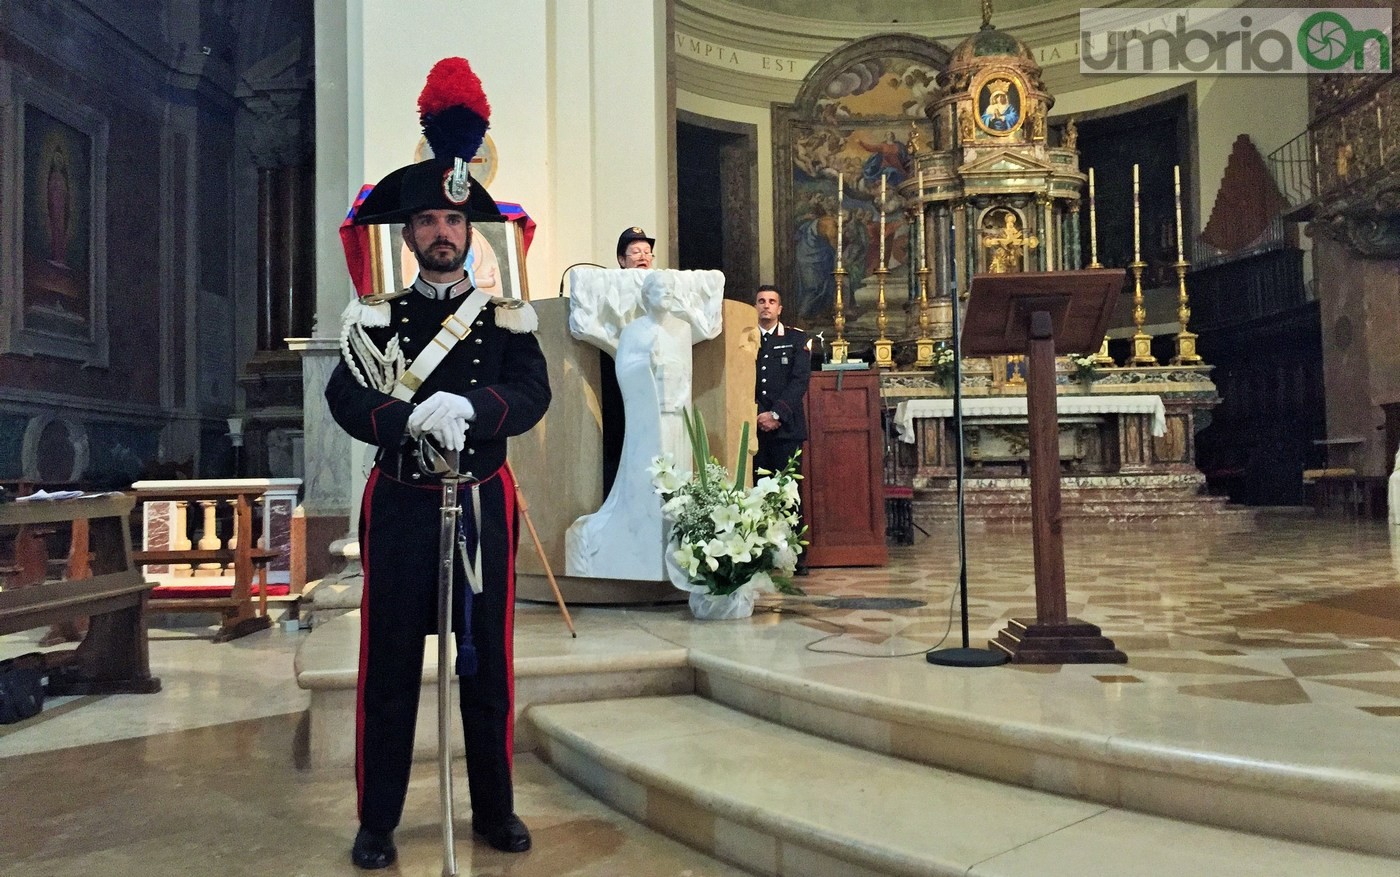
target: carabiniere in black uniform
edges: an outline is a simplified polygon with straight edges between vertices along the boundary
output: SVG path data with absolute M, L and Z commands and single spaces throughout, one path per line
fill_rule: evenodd
M 758 412 L 773 411 L 779 418 L 779 428 L 771 431 L 757 430 L 758 448 L 753 461 L 756 481 L 758 469 L 765 469 L 775 472 L 782 470 L 807 437 L 803 399 L 808 388 L 811 365 L 806 333 L 799 329 L 777 322 L 772 332 L 762 335 L 756 365 L 755 398 Z
M 387 835 L 400 822 L 410 771 L 426 634 L 435 632 L 441 483 L 420 469 L 405 427 L 414 405 L 362 384 L 343 360 L 329 380 L 325 395 L 335 420 L 355 438 L 379 448 L 364 493 L 359 534 L 364 572 L 361 669 L 358 695 L 356 772 L 361 826 Z M 459 466 L 481 491 L 480 542 L 484 587 L 472 600 L 469 643 L 460 627 L 465 579 L 459 557 L 454 578 L 454 628 L 460 652 L 473 646 L 479 659 L 475 674 L 462 676 L 460 704 L 465 733 L 473 825 L 497 824 L 514 813 L 511 779 L 513 723 L 512 638 L 517 517 L 513 479 L 506 468 L 507 437 L 524 433 L 541 419 L 551 399 L 546 362 L 534 334 L 499 326 L 496 315 L 510 309 L 493 301 L 472 322 L 470 335 L 457 343 L 414 394 L 416 403 L 441 390 L 467 397 L 475 410 Z M 396 336 L 410 365 L 472 289 L 465 278 L 443 298 L 421 279 L 389 304 L 389 326 L 364 328 L 381 353 Z M 463 513 L 468 545 L 477 544 L 471 513 Z M 464 507 L 473 482 L 463 483 Z

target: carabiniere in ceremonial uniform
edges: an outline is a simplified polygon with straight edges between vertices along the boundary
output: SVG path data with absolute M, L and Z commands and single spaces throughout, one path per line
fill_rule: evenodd
M 778 322 L 772 331 L 762 335 L 756 365 L 755 400 L 759 412 L 773 412 L 780 423 L 776 430 L 758 432 L 758 450 L 754 459 L 754 468 L 780 471 L 801 446 L 807 435 L 803 399 L 808 387 L 811 363 L 806 334 L 800 329 Z
M 426 635 L 436 632 L 443 486 L 416 451 L 431 438 L 462 445 L 456 467 L 461 474 L 459 555 L 453 560 L 452 609 L 473 829 L 497 849 L 516 852 L 530 848 L 529 832 L 515 814 L 512 787 L 514 562 L 517 543 L 516 491 L 506 462 L 507 438 L 526 432 L 542 418 L 551 399 L 545 358 L 533 333 L 537 315 L 522 301 L 492 297 L 473 287 L 471 264 L 457 238 L 472 242 L 471 224 L 504 219 L 485 189 L 471 184 L 464 161 L 447 158 L 423 161 L 388 174 L 353 213 L 353 224 L 402 223 L 423 273 L 408 289 L 385 295 L 365 295 L 347 308 L 341 360 L 327 384 L 326 395 L 333 418 L 353 437 L 378 448 L 363 496 L 359 534 L 363 570 L 362 627 L 356 730 L 356 771 L 360 824 L 351 858 L 359 868 L 384 868 L 397 859 L 392 834 L 402 816 L 412 760 Z M 450 429 L 432 428 L 424 421 L 429 410 L 449 410 Z M 436 228 L 449 229 L 452 240 L 438 239 Z M 432 261 L 450 255 L 450 269 Z

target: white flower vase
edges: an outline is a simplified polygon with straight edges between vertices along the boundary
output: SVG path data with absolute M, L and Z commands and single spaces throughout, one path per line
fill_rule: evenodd
M 730 594 L 722 595 L 711 594 L 701 586 L 691 581 L 686 571 L 675 561 L 673 553 L 677 546 L 673 540 L 668 546 L 665 557 L 665 567 L 670 581 L 678 589 L 689 592 L 689 605 L 695 618 L 701 620 L 716 620 L 746 618 L 752 616 L 757 590 L 750 582 Z
M 755 600 L 755 592 L 749 588 L 742 588 L 730 594 L 718 595 L 700 591 L 691 591 L 689 598 L 689 605 L 694 617 L 700 620 L 717 620 L 746 618 L 752 616 Z

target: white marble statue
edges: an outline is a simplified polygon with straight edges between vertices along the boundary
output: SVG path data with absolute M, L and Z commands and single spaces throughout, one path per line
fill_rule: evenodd
M 1388 497 L 1389 519 L 1390 525 L 1394 528 L 1400 528 L 1400 450 L 1398 450 L 1395 459 L 1392 472 L 1388 480 Z
M 659 498 L 652 485 L 648 468 L 655 457 L 666 452 L 688 467 L 691 455 L 681 412 L 691 404 L 692 345 L 717 336 L 722 329 L 723 273 L 716 271 L 575 269 L 571 276 L 570 333 L 615 355 L 617 378 L 624 404 L 625 430 L 621 457 L 613 487 L 597 512 L 578 518 L 567 531 L 565 541 L 567 575 L 662 581 L 667 533 Z

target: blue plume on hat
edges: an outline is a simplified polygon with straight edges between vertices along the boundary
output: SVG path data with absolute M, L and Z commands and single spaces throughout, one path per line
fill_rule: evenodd
M 451 57 L 440 60 L 433 66 L 418 100 L 418 104 L 423 133 L 435 157 L 442 160 L 454 158 L 469 161 L 477 154 L 489 125 L 490 107 L 479 79 L 464 58 Z

